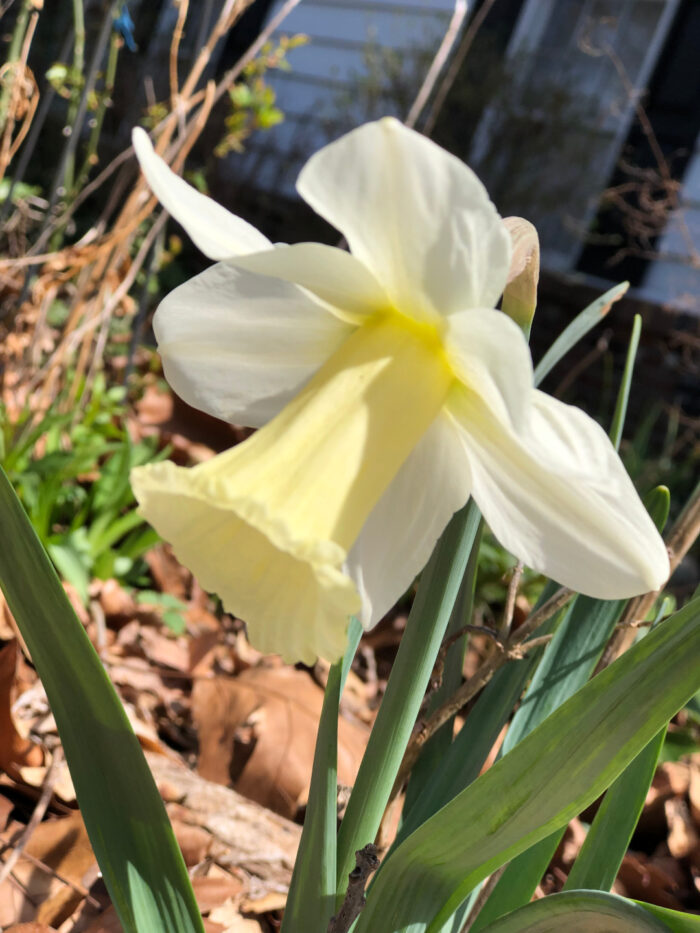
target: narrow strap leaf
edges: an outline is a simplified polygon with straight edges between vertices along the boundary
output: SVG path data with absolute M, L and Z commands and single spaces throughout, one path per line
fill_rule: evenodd
M 587 889 L 610 891 L 642 811 L 654 774 L 666 733 L 665 726 L 636 757 L 608 790 L 605 795 L 564 886 L 564 890 Z
M 287 900 L 282 926 L 282 933 L 295 933 L 302 930 L 308 933 L 325 933 L 329 921 L 335 910 L 336 875 L 337 801 L 337 766 L 338 710 L 343 687 L 363 630 L 354 616 L 348 630 L 348 646 L 344 657 L 330 668 L 317 735 L 309 794 L 303 829 Z
M 614 302 L 619 301 L 629 288 L 629 282 L 624 282 L 613 287 L 579 313 L 554 342 L 535 368 L 534 375 L 535 385 L 539 385 L 559 361 L 568 353 L 570 349 L 604 318 Z
M 610 434 L 611 440 L 616 450 L 619 449 L 628 403 L 633 371 L 640 338 L 642 320 L 641 315 L 635 314 L 632 331 L 629 342 L 623 374 L 617 398 Z
M 109 892 L 125 933 L 203 933 L 203 925 L 183 860 L 155 783 L 120 701 L 84 629 L 72 609 L 54 569 L 21 506 L 4 472 L 0 470 L 0 584 L 45 688 L 55 718 L 88 834 Z
M 575 694 L 514 749 L 407 838 L 387 860 L 369 894 L 366 907 L 358 921 L 356 933 L 379 929 L 399 933 L 439 930 L 469 892 L 489 873 L 564 825 L 602 793 L 661 728 L 698 689 L 700 650 L 700 600 L 695 600 L 661 624 Z
M 548 933 L 555 929 L 565 930 L 570 933 L 668 933 L 674 929 L 633 901 L 614 895 L 595 891 L 579 890 L 549 896 L 530 903 L 508 914 L 485 928 L 484 933 Z

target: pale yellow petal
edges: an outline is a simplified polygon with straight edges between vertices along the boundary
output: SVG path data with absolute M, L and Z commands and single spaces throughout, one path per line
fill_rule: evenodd
M 208 257 L 215 260 L 223 260 L 243 253 L 257 251 L 272 246 L 269 240 L 251 224 L 231 213 L 212 199 L 196 190 L 171 170 L 161 157 L 156 154 L 147 133 L 137 126 L 132 133 L 132 140 L 137 157 L 151 189 L 164 207 L 185 229 L 197 247 Z
M 283 408 L 353 331 L 353 327 L 332 314 L 302 290 L 287 282 L 254 274 L 220 262 L 175 289 L 160 304 L 154 317 L 154 329 L 167 381 L 176 393 L 192 406 L 228 422 L 255 427 L 265 424 Z
M 339 316 L 354 323 L 362 323 L 366 316 L 390 310 L 390 300 L 370 271 L 357 259 L 346 251 L 330 246 L 314 243 L 301 243 L 292 245 L 278 245 L 274 249 L 239 257 L 235 261 L 235 266 L 263 275 L 276 277 L 303 287 L 332 307 Z
M 464 163 L 424 137 L 389 117 L 361 126 L 315 153 L 301 171 L 297 186 L 302 197 L 321 215 L 344 234 L 353 253 L 384 288 L 395 308 L 418 319 L 436 319 L 467 308 L 494 307 L 503 290 L 509 268 L 511 245 L 509 236 L 482 183 Z
M 434 330 L 395 315 L 374 319 L 357 329 L 281 413 L 244 443 L 190 470 L 163 463 L 133 471 L 133 484 L 142 515 L 156 528 L 205 587 L 221 595 L 225 607 L 248 623 L 252 643 L 263 650 L 279 652 L 288 660 L 312 660 L 316 653 L 334 660 L 340 655 L 349 615 L 361 610 L 361 597 L 351 577 L 342 569 L 349 551 L 370 514 L 408 456 L 437 417 L 454 379 Z
M 667 551 L 610 441 L 598 424 L 582 412 L 533 389 L 529 421 L 519 433 L 503 422 L 476 395 L 459 390 L 451 400 L 450 407 L 460 418 L 464 447 L 469 460 L 472 479 L 472 494 L 500 543 L 528 565 L 582 594 L 605 599 L 619 599 L 658 589 L 668 577 L 669 565 Z

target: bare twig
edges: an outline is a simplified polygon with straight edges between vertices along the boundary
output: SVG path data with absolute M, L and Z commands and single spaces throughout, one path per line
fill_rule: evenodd
M 466 0 L 455 0 L 454 11 L 442 40 L 427 72 L 422 85 L 405 119 L 405 124 L 409 127 L 414 128 L 428 101 L 438 79 L 447 61 L 462 28 L 467 12 L 467 5 Z
M 349 874 L 349 882 L 344 901 L 338 913 L 332 917 L 328 924 L 327 933 L 347 933 L 365 905 L 364 891 L 368 878 L 379 866 L 379 859 L 377 855 L 377 847 L 371 843 L 356 852 L 356 866 Z
M 38 20 L 39 13 L 35 11 L 31 16 L 23 42 L 19 60 L 8 65 L 13 71 L 10 95 L 9 106 L 0 147 L 0 180 L 4 177 L 6 168 L 28 131 L 38 103 L 38 89 L 27 65 L 29 51 Z M 28 106 L 19 133 L 13 142 L 12 135 L 18 115 L 18 111 L 23 95 L 28 101 Z M 33 86 L 32 92 L 28 95 L 22 93 L 28 79 Z
M 45 776 L 40 796 L 36 804 L 33 812 L 24 830 L 18 840 L 13 846 L 13 850 L 9 855 L 7 859 L 0 867 L 0 886 L 9 877 L 19 859 L 23 855 L 24 850 L 37 826 L 41 823 L 51 799 L 55 782 L 58 776 L 58 767 L 63 761 L 62 747 L 58 745 L 54 751 L 52 759 Z
M 666 538 L 666 543 L 669 554 L 670 577 L 674 572 L 683 558 L 700 535 L 700 485 L 698 485 Z M 615 633 L 610 641 L 598 666 L 599 670 L 609 665 L 631 645 L 636 635 L 635 621 L 644 620 L 662 590 L 656 590 L 634 598 L 629 602 Z
M 217 84 L 214 100 L 215 103 L 225 94 L 246 67 L 258 54 L 274 32 L 302 0 L 286 0 L 274 17 L 271 18 L 257 38 L 234 66 L 228 71 L 224 75 Z
M 177 68 L 179 47 L 182 38 L 189 5 L 189 0 L 179 0 L 178 13 L 177 19 L 170 47 L 169 59 L 170 98 L 172 111 L 177 111 L 179 103 L 178 77 Z
M 388 805 L 401 791 L 423 747 L 430 737 L 471 700 L 491 679 L 497 670 L 510 660 L 522 658 L 526 652 L 549 641 L 551 636 L 546 635 L 526 641 L 540 626 L 564 606 L 574 595 L 573 590 L 563 587 L 556 592 L 544 605 L 530 615 L 521 626 L 512 633 L 499 650 L 493 652 L 471 678 L 467 680 L 437 709 L 425 720 L 417 724 L 401 763 Z
M 437 91 L 423 126 L 423 133 L 428 136 L 432 133 L 438 116 L 441 111 L 448 93 L 453 85 L 478 32 L 495 1 L 496 0 L 485 0 L 472 19 L 465 33 L 458 49 Z
M 518 561 L 513 569 L 506 596 L 502 621 L 499 630 L 499 635 L 502 641 L 507 638 L 511 628 L 515 608 L 515 604 L 518 590 L 524 569 L 524 565 L 522 561 Z
M 508 862 L 489 876 L 483 883 L 475 900 L 470 909 L 460 933 L 468 933 L 474 925 L 481 910 L 492 893 L 507 868 Z

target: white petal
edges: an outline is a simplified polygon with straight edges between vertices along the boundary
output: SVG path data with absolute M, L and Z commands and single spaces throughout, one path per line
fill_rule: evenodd
M 185 229 L 197 247 L 208 257 L 215 260 L 223 260 L 243 253 L 259 251 L 271 247 L 270 241 L 252 225 L 231 213 L 212 199 L 200 193 L 172 171 L 154 150 L 147 133 L 142 128 L 133 128 L 132 139 L 135 151 L 144 174 L 153 192 L 165 208 Z
M 318 213 L 345 234 L 353 254 L 372 272 L 401 312 L 421 318 L 429 318 L 468 308 L 493 307 L 502 293 L 509 271 L 511 240 L 483 185 L 467 166 L 426 138 L 389 117 L 358 128 L 317 152 L 302 170 L 297 185 L 299 193 Z
M 154 328 L 166 378 L 173 390 L 191 405 L 229 422 L 255 427 L 263 425 L 283 407 L 353 330 L 352 326 L 343 322 L 316 303 L 300 289 L 281 280 L 260 276 L 219 263 L 174 290 L 161 302 L 154 319 Z
M 469 469 L 457 428 L 450 417 L 443 414 L 436 419 L 407 459 L 371 513 L 346 560 L 347 571 L 355 581 L 363 601 L 361 621 L 365 628 L 370 628 L 380 620 L 406 590 L 427 562 L 440 535 L 454 512 L 466 503 L 470 490 Z
M 531 419 L 524 432 L 517 434 L 494 417 L 479 397 L 467 392 L 452 404 L 452 412 L 459 411 L 464 443 L 471 467 L 474 498 L 500 543 L 530 566 L 582 594 L 605 599 L 623 598 L 659 588 L 668 577 L 669 567 L 666 549 L 611 443 L 601 428 L 583 412 L 533 389 Z
M 443 339 L 449 360 L 456 374 L 466 386 L 480 395 L 502 420 L 509 420 L 516 427 L 524 422 L 533 382 L 533 372 L 530 351 L 522 330 L 506 315 L 499 311 L 482 309 L 459 312 L 449 317 Z
M 348 252 L 334 247 L 315 243 L 302 243 L 291 245 L 277 245 L 274 249 L 235 258 L 235 266 L 257 273 L 280 278 L 304 287 L 339 311 L 347 314 L 349 319 L 355 320 L 377 311 L 386 311 L 389 306 L 388 298 L 374 277 L 362 263 Z

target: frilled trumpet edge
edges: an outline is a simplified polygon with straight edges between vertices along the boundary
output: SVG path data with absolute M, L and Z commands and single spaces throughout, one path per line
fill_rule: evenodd
M 282 411 L 247 441 L 189 470 L 166 462 L 133 470 L 132 483 L 142 514 L 173 547 L 178 558 L 196 575 L 203 587 L 219 594 L 225 607 L 248 623 L 251 642 L 260 650 L 311 663 L 319 655 L 333 661 L 343 654 L 348 618 L 361 611 L 361 598 L 354 581 L 342 568 L 349 552 L 377 502 L 440 411 L 454 378 L 434 330 L 392 314 L 378 316 L 356 330 Z
M 359 612 L 362 603 L 354 582 L 341 570 L 346 554 L 335 541 L 296 541 L 288 528 L 268 515 L 264 504 L 248 498 L 228 499 L 220 481 L 165 462 L 133 470 L 132 484 L 142 514 L 172 546 L 178 559 L 194 573 L 202 587 L 219 595 L 226 610 L 247 622 L 252 643 L 262 652 L 280 654 L 286 661 L 313 664 L 319 655 L 336 660 L 344 652 L 348 617 Z M 213 460 L 197 469 L 217 464 Z

